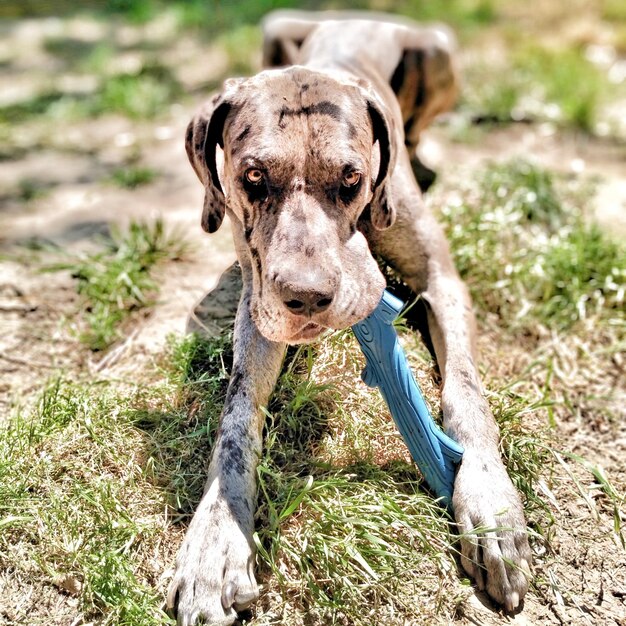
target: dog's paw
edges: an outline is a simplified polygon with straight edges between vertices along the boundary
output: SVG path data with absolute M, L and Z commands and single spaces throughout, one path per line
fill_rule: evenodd
M 456 477 L 453 499 L 454 513 L 460 534 L 461 548 L 461 564 L 468 574 L 474 578 L 479 588 L 486 591 L 494 600 L 504 606 L 507 611 L 514 611 L 520 604 L 528 589 L 532 557 L 527 537 L 526 524 L 520 498 L 512 484 L 500 459 L 489 460 L 466 452 Z
M 253 570 L 254 556 L 251 540 L 243 531 L 226 507 L 220 507 L 217 502 L 210 506 L 204 506 L 202 502 L 194 517 L 178 554 L 174 576 L 170 584 L 166 600 L 168 609 L 176 618 L 178 626 L 192 626 L 198 623 L 219 626 L 229 626 L 235 622 L 238 612 L 248 608 L 258 597 L 259 593 Z

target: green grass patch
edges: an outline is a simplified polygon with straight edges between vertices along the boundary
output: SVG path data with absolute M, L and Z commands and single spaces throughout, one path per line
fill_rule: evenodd
M 66 608 L 72 620 L 80 610 L 85 620 L 107 626 L 150 626 L 174 624 L 162 611 L 164 589 L 159 581 L 177 549 L 180 534 L 167 532 L 172 510 L 176 521 L 191 515 L 202 494 L 207 462 L 228 379 L 223 361 L 231 343 L 228 336 L 208 342 L 190 336 L 172 343 L 163 359 L 159 384 L 141 386 L 123 382 L 71 382 L 58 378 L 49 383 L 36 406 L 27 415 L 23 412 L 0 425 L 0 567 L 30 584 L 60 612 L 51 614 L 48 604 L 41 603 L 43 614 L 28 614 L 28 623 L 60 623 L 69 616 L 63 614 L 64 597 L 73 596 Z M 21 603 L 16 596 L 15 612 Z
M 230 337 L 210 341 L 190 337 L 173 342 L 163 365 L 164 383 L 156 386 L 116 391 L 111 383 L 80 384 L 56 380 L 49 386 L 31 416 L 19 416 L 3 428 L 0 447 L 0 540 L 2 565 L 24 573 L 48 595 L 54 593 L 73 595 L 85 617 L 103 625 L 172 624 L 160 609 L 163 597 L 155 590 L 160 573 L 174 553 L 181 533 L 171 536 L 164 519 L 167 502 L 187 519 L 201 495 L 206 465 L 228 379 Z M 308 354 L 299 353 L 279 383 L 276 410 L 267 426 L 265 451 L 258 470 L 260 494 L 256 536 L 259 574 L 265 588 L 256 624 L 298 623 L 298 615 L 307 615 L 311 624 L 371 624 L 382 613 L 393 624 L 424 615 L 453 615 L 467 592 L 458 584 L 448 518 L 422 491 L 416 470 L 402 461 L 381 466 L 365 461 L 345 466 L 330 466 L 315 460 L 314 447 L 293 446 L 291 426 L 299 416 L 319 415 L 319 388 L 311 395 L 307 374 L 297 382 L 296 371 L 307 372 Z M 515 483 L 533 494 L 540 460 L 545 472 L 545 459 L 538 456 L 535 441 L 521 426 L 521 415 L 535 409 L 509 403 L 497 415 L 503 429 L 503 448 Z M 302 429 L 300 443 L 311 442 L 320 434 Z M 605 490 L 615 489 L 604 479 Z
M 91 103 L 92 110 L 96 114 L 115 112 L 137 119 L 152 118 L 165 112 L 169 104 L 182 94 L 182 89 L 169 70 L 161 65 L 145 65 L 137 74 L 122 74 L 106 78 L 103 83 L 99 92 Z
M 158 288 L 152 274 L 158 263 L 168 260 L 180 260 L 184 255 L 188 246 L 177 234 L 167 235 L 162 220 L 157 220 L 153 225 L 132 222 L 125 232 L 113 228 L 111 239 L 103 241 L 103 251 L 83 254 L 77 258 L 54 265 L 49 270 L 69 270 L 76 281 L 77 291 L 81 295 L 84 309 L 81 321 L 80 340 L 93 350 L 103 350 L 122 337 L 123 325 L 133 314 L 154 304 Z
M 465 88 L 463 94 L 463 104 L 474 117 L 505 122 L 523 119 L 551 121 L 560 125 L 593 133 L 598 119 L 598 113 L 601 105 L 611 92 L 610 84 L 601 70 L 588 61 L 580 50 L 574 49 L 553 50 L 534 45 L 525 44 L 497 69 L 497 80 L 494 80 L 493 64 L 488 65 L 475 64 L 467 70 Z
M 183 96 L 182 88 L 169 69 L 157 63 L 144 65 L 139 72 L 118 74 L 102 78 L 100 85 L 93 93 L 68 93 L 52 90 L 38 95 L 28 100 L 0 107 L 0 124 L 17 124 L 43 117 L 51 119 L 67 120 L 88 118 L 110 113 L 117 113 L 133 119 L 150 119 L 166 113 L 170 104 Z M 86 63 L 105 63 L 107 52 L 102 48 L 103 60 L 93 56 L 88 57 Z
M 266 503 L 271 504 L 269 519 L 263 518 L 256 538 L 262 569 L 273 577 L 267 584 L 295 604 L 316 623 L 331 624 L 351 623 L 357 626 L 376 623 L 377 615 L 401 615 L 405 618 L 417 617 L 420 601 L 439 603 L 449 611 L 463 595 L 454 591 L 450 574 L 455 569 L 450 549 L 451 540 L 446 516 L 418 487 L 418 482 L 403 465 L 381 468 L 374 465 L 363 464 L 303 477 L 293 476 L 293 470 L 277 470 L 266 460 L 259 466 L 259 479 Z
M 111 180 L 117 185 L 123 188 L 130 189 L 134 189 L 140 186 L 148 184 L 154 180 L 158 176 L 158 172 L 152 168 L 139 166 L 128 165 L 126 167 L 115 170 L 111 176 Z
M 444 0 L 438 3 L 421 2 L 417 0 L 405 0 L 387 9 L 396 11 L 419 21 L 439 21 L 447 23 L 462 31 L 462 35 L 495 22 L 498 18 L 497 3 L 490 0 Z
M 482 176 L 478 189 L 467 189 L 458 205 L 445 207 L 443 211 L 457 267 L 469 286 L 476 304 L 482 311 L 497 314 L 502 326 L 514 331 L 532 332 L 536 324 L 564 331 L 577 322 L 589 319 L 612 319 L 623 325 L 624 283 L 626 276 L 626 251 L 623 245 L 583 219 L 584 205 L 589 198 L 589 191 L 579 185 L 567 190 L 567 181 L 524 161 L 513 161 L 507 164 L 489 166 Z
M 128 403 L 113 393 L 108 385 L 79 385 L 56 380 L 47 387 L 38 405 L 29 416 L 19 415 L 1 428 L 0 439 L 0 548 L 2 568 L 27 578 L 41 593 L 42 599 L 69 594 L 77 597 L 86 620 L 95 619 L 102 625 L 170 624 L 159 608 L 160 600 L 153 586 L 157 572 L 151 572 L 142 550 L 153 548 L 163 523 L 162 495 L 146 479 L 141 457 L 142 437 L 130 427 L 124 412 Z M 28 614 L 28 621 L 33 624 L 47 616 Z
M 232 335 L 228 333 L 208 341 L 195 336 L 172 339 L 155 372 L 160 382 L 142 385 L 117 382 L 51 382 L 30 415 L 19 414 L 0 429 L 0 565 L 24 576 L 47 597 L 71 595 L 85 619 L 104 625 L 173 624 L 161 610 L 165 584 L 160 575 L 171 564 L 185 527 L 202 494 L 208 461 L 226 391 L 232 359 Z M 428 616 L 454 616 L 467 594 L 467 580 L 460 583 L 454 559 L 456 549 L 447 514 L 420 490 L 421 479 L 414 465 L 403 460 L 380 461 L 365 440 L 380 438 L 381 430 L 364 386 L 355 382 L 360 361 L 357 346 L 340 333 L 317 346 L 305 346 L 290 352 L 267 414 L 264 451 L 257 471 L 259 499 L 256 517 L 257 574 L 264 586 L 255 625 L 298 624 L 305 615 L 310 624 L 369 626 L 383 616 L 388 624 L 401 624 Z M 492 392 L 491 402 L 502 431 L 502 452 L 513 480 L 524 496 L 534 542 L 548 541 L 554 520 L 536 485 L 540 477 L 544 480 L 556 454 L 544 429 L 530 431 L 525 420 L 545 407 L 548 397 L 531 402 L 518 391 L 519 381 Z M 342 425 L 353 405 L 358 407 L 360 423 L 373 421 L 369 428 L 347 431 Z M 599 474 L 603 491 L 618 508 L 622 497 L 603 474 Z M 324 451 L 349 445 L 349 456 L 333 460 Z M 600 470 L 576 460 L 595 476 Z M 385 444 L 397 449 L 398 440 Z
M 532 47 L 520 54 L 515 63 L 515 71 L 519 73 L 528 86 L 531 100 L 527 105 L 532 115 L 534 106 L 538 108 L 537 114 L 546 117 L 555 117 L 557 121 L 592 133 L 596 121 L 599 105 L 608 90 L 608 82 L 599 69 L 590 63 L 583 55 L 581 51 L 570 49 L 555 52 L 537 47 Z M 545 107 L 556 107 L 553 112 Z

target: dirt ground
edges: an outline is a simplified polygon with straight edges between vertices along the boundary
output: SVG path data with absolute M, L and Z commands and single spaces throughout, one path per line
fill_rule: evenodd
M 48 378 L 60 370 L 70 377 L 91 373 L 102 377 L 141 376 L 154 357 L 162 351 L 169 333 L 184 331 L 192 306 L 215 285 L 221 273 L 234 261 L 235 255 L 228 227 L 209 237 L 199 227 L 203 191 L 187 161 L 183 141 L 184 131 L 196 103 L 173 106 L 167 118 L 152 122 L 111 115 L 47 127 L 48 122 L 34 120 L 24 124 L 15 158 L 4 159 L 0 167 L 0 235 L 3 251 L 0 261 L 0 419 L 8 419 L 19 407 L 32 403 Z M 597 494 L 589 474 L 564 462 L 558 471 L 579 473 L 580 493 L 569 490 L 567 498 L 546 488 L 545 496 L 554 500 L 557 521 L 549 552 L 536 557 L 535 575 L 542 581 L 517 615 L 506 617 L 492 610 L 478 593 L 470 595 L 454 624 L 610 624 L 626 626 L 626 552 L 617 544 L 609 511 L 596 503 Z M 43 273 L 26 244 L 54 243 L 70 251 L 88 248 L 96 234 L 106 232 L 110 222 L 125 224 L 134 219 L 150 219 L 161 215 L 169 229 L 181 229 L 194 248 L 185 261 L 165 266 L 159 277 L 159 303 L 134 326 L 128 338 L 103 358 L 77 343 L 72 323 L 78 302 L 73 278 L 66 272 Z M 521 155 L 558 171 L 584 173 L 597 177 L 596 218 L 608 231 L 626 236 L 626 147 L 574 132 L 558 132 L 549 124 L 512 124 L 481 133 L 479 141 L 464 143 L 452 140 L 445 127 L 437 126 L 425 135 L 421 148 L 422 156 L 445 180 L 489 160 L 502 160 Z M 602 466 L 622 494 L 626 486 L 626 421 L 623 413 L 617 422 L 588 423 L 580 414 L 567 416 L 557 426 L 561 447 Z M 0 80 L 0 91 L 34 90 L 55 64 L 47 55 L 29 56 L 28 50 L 59 25 L 49 19 L 30 19 L 2 26 L 6 38 L 2 54 L 9 59 L 9 70 Z M 105 178 L 132 150 L 144 165 L 161 173 L 151 183 L 131 190 L 114 186 Z M 500 372 L 524 367 L 529 361 L 522 346 L 493 346 L 486 330 L 480 346 L 486 363 L 499 361 Z M 35 179 L 47 187 L 45 194 L 25 200 L 19 196 L 15 181 Z M 202 52 L 202 44 L 188 42 L 169 53 L 192 60 Z M 562 350 L 562 367 L 567 375 L 567 351 L 585 350 L 574 338 Z M 195 85 L 197 68 L 190 65 L 184 69 L 188 85 Z M 616 378 L 624 376 L 624 359 L 615 359 Z M 21 54 L 9 55 L 6 47 L 24 42 Z M 568 589 L 567 598 L 560 597 L 560 588 Z

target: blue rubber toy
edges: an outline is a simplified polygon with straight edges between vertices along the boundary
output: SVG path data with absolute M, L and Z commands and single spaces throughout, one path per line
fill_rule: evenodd
M 443 432 L 435 423 L 424 400 L 422 393 L 411 371 L 392 323 L 403 308 L 403 302 L 385 290 L 380 302 L 372 314 L 352 327 L 368 363 L 362 373 L 362 379 L 369 387 L 378 387 L 413 458 L 430 488 L 448 507 L 451 503 L 456 466 L 462 458 L 463 448 Z

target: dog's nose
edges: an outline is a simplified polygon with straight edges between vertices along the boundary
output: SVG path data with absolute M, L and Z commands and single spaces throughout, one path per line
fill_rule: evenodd
M 335 294 L 335 288 L 332 281 L 327 278 L 323 281 L 315 272 L 309 276 L 309 280 L 300 280 L 296 282 L 291 280 L 285 280 L 277 276 L 276 283 L 280 297 L 286 308 L 293 314 L 311 316 L 322 312 L 329 308 L 333 301 Z

